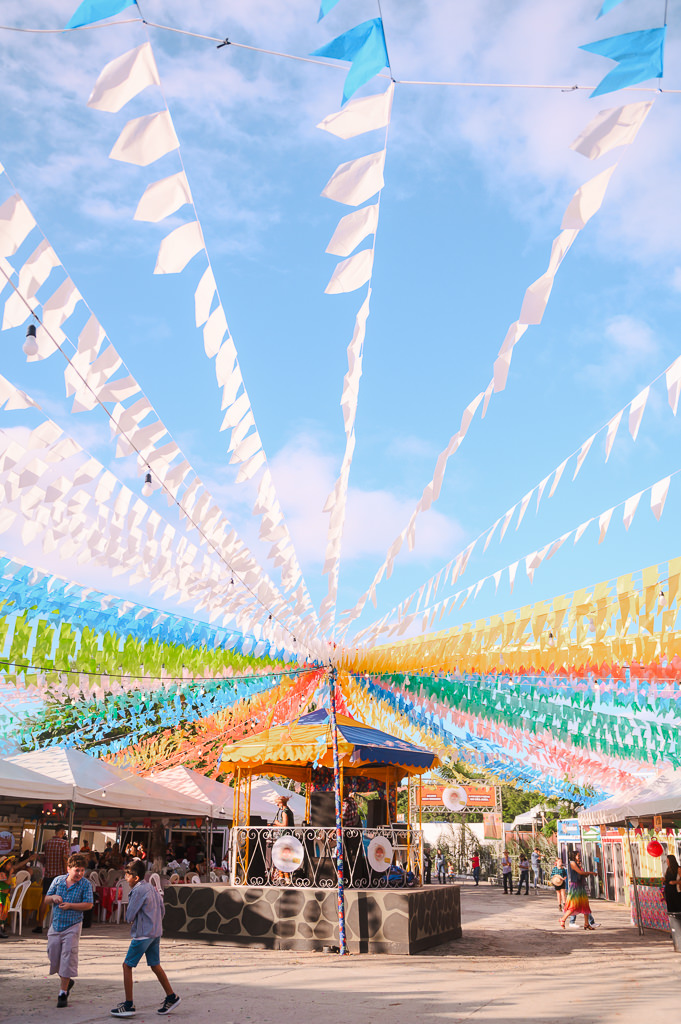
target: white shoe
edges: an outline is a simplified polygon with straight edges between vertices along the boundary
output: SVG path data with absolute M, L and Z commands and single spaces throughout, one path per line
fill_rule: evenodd
M 575 923 L 569 923 L 568 926 L 570 928 L 577 929 L 581 927 L 577 922 L 573 922 Z
M 591 925 L 592 928 L 597 929 L 595 928 L 600 928 L 602 925 L 599 923 L 593 922 Z

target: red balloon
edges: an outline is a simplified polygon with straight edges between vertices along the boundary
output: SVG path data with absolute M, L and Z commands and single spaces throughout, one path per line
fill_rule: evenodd
M 657 858 L 661 857 L 663 853 L 663 848 L 657 839 L 652 839 L 647 845 L 647 850 L 648 854 L 652 857 Z

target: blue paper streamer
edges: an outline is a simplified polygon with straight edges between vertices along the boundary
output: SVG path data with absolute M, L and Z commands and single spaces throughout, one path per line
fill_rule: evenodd
M 89 25 L 112 17 L 131 6 L 137 6 L 136 0 L 83 0 L 67 24 L 66 28 L 71 29 Z
M 312 56 L 324 56 L 352 62 L 344 84 L 342 105 L 346 103 L 355 92 L 388 65 L 388 58 L 381 18 L 375 18 L 354 27 L 313 52 Z
M 663 61 L 666 26 L 627 33 L 580 46 L 583 50 L 609 58 L 617 62 L 617 66 L 608 73 L 589 96 L 593 97 L 638 84 L 653 78 L 661 78 L 663 74 Z

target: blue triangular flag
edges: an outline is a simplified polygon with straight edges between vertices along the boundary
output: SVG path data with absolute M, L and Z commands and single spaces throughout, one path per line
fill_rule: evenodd
M 314 51 L 312 56 L 327 56 L 337 59 L 351 61 L 352 65 L 344 83 L 342 106 L 355 92 L 388 64 L 388 58 L 381 18 L 375 18 L 359 25 L 337 37 L 324 46 Z
M 321 0 L 320 9 L 318 19 L 318 23 L 325 16 L 335 7 L 339 0 Z
M 83 0 L 67 24 L 66 28 L 71 29 L 91 24 L 111 17 L 136 4 L 136 0 Z
M 664 27 L 627 33 L 581 46 L 580 48 L 617 61 L 618 65 L 609 72 L 590 95 L 593 97 L 655 78 L 661 78 L 663 73 L 663 56 L 666 31 Z
M 611 10 L 621 2 L 621 0 L 604 0 L 601 8 L 597 16 L 597 19 L 601 17 L 607 13 Z

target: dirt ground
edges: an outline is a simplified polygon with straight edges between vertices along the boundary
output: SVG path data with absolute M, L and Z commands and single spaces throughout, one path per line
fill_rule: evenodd
M 370 1021 L 378 1024 L 438 1024 L 444 1022 L 562 1024 L 603 1024 L 650 1024 L 661 1015 L 668 1021 L 681 1020 L 681 954 L 675 954 L 669 936 L 651 931 L 640 938 L 625 909 L 600 901 L 592 906 L 601 928 L 594 932 L 559 929 L 555 893 L 543 891 L 537 894 L 505 896 L 495 886 L 463 886 L 463 938 L 414 957 L 286 953 L 171 940 L 162 941 L 162 961 L 182 1002 L 172 1018 L 206 1024 L 342 1024 Z M 22 936 L 3 941 L 0 953 L 0 1019 L 10 1024 L 51 1020 L 55 1016 L 58 981 L 48 976 L 44 936 L 32 936 L 30 929 Z M 128 943 L 128 926 L 100 924 L 82 934 L 80 974 L 66 1010 L 56 1018 L 79 1024 L 110 1019 L 109 1010 L 123 997 L 121 965 Z M 155 1021 L 163 993 L 148 967 L 137 967 L 135 990 L 136 1020 Z

